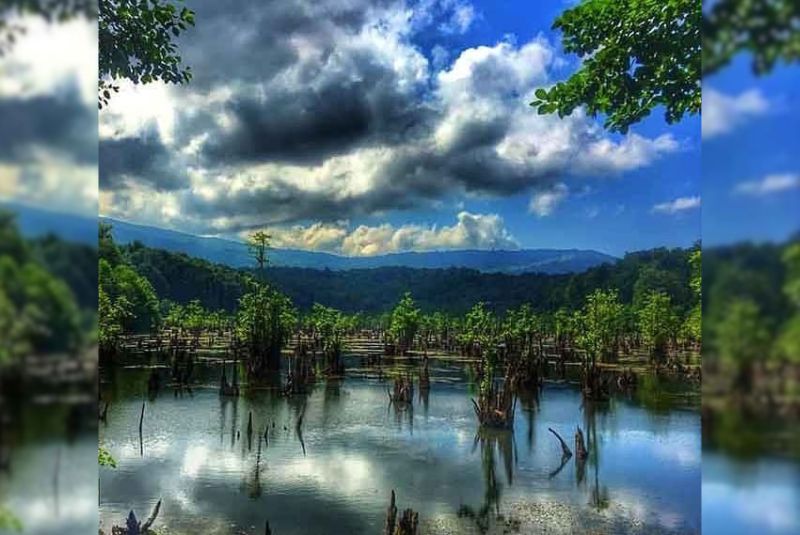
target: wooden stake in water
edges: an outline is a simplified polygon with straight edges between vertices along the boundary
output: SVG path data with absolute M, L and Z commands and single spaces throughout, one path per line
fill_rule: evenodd
M 140 415 L 139 426 L 140 451 L 140 456 L 144 457 L 143 456 L 143 420 L 145 409 L 145 402 L 143 401 Z

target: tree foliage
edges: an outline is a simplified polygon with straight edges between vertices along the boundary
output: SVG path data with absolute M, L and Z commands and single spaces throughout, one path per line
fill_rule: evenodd
M 280 368 L 280 350 L 287 343 L 297 324 L 297 312 L 288 298 L 265 283 L 251 279 L 249 283 L 249 291 L 240 298 L 239 305 L 236 316 L 236 328 L 238 337 L 245 341 L 248 351 L 248 371 L 253 376 L 262 376 L 266 373 Z
M 390 335 L 401 351 L 410 349 L 421 323 L 421 312 L 414 301 L 410 292 L 406 292 L 392 311 L 389 329 Z
M 643 341 L 649 351 L 658 358 L 665 355 L 668 341 L 676 335 L 677 318 L 673 310 L 669 296 L 663 292 L 652 291 L 647 297 L 637 312 L 639 330 Z
M 604 361 L 615 357 L 617 349 L 623 315 L 623 306 L 619 301 L 617 290 L 597 290 L 587 296 L 585 304 L 578 317 L 580 325 L 576 342 L 589 355 L 593 362 L 597 359 Z
M 749 53 L 753 70 L 758 75 L 769 73 L 780 62 L 794 63 L 800 60 L 800 4 L 795 0 L 719 0 L 711 4 L 703 19 L 703 69 L 705 75 L 713 74 L 729 64 L 736 55 L 743 52 Z
M 175 41 L 185 31 L 195 23 L 195 13 L 179 3 L 168 0 L 101 0 L 98 20 L 99 42 L 99 103 L 101 108 L 108 103 L 113 93 L 119 90 L 117 80 L 126 79 L 136 84 L 146 84 L 156 81 L 179 84 L 191 81 L 191 67 L 184 66 Z
M 556 113 L 562 118 L 583 105 L 591 116 L 604 115 L 606 129 L 625 133 L 632 124 L 648 116 L 655 107 L 663 107 L 667 123 L 675 123 L 687 115 L 699 114 L 701 106 L 701 2 L 697 0 L 585 0 L 576 6 L 565 11 L 556 19 L 553 28 L 562 31 L 562 45 L 565 51 L 577 54 L 582 60 L 581 66 L 570 78 L 551 87 L 537 89 L 532 104 L 540 114 Z
M 13 216 L 7 213 L 0 212 L 0 316 L 0 363 L 12 362 L 28 353 L 40 353 L 73 352 L 78 349 L 85 339 L 85 333 L 81 326 L 79 309 L 73 293 L 67 284 L 47 270 L 33 253 L 31 245 L 21 237 Z

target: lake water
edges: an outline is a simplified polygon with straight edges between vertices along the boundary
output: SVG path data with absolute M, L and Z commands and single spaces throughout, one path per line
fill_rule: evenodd
M 138 426 L 149 371 L 138 365 L 101 370 L 103 398 L 110 400 L 107 423 L 100 426 L 100 441 L 112 454 L 119 466 L 100 469 L 100 519 L 106 533 L 132 510 L 145 517 L 159 499 L 164 500 L 157 524 L 177 533 L 263 533 L 265 520 L 276 534 L 381 534 L 391 490 L 396 490 L 399 510 L 410 507 L 419 513 L 422 533 L 540 532 L 571 533 L 593 529 L 601 533 L 698 533 L 700 528 L 701 458 L 699 396 L 648 378 L 635 396 L 599 405 L 583 405 L 579 391 L 571 385 L 546 383 L 537 402 L 517 403 L 514 433 L 479 433 L 470 398 L 475 390 L 463 365 L 453 359 L 431 360 L 432 385 L 427 399 L 417 399 L 412 409 L 399 410 L 388 403 L 387 386 L 373 369 L 363 368 L 358 357 L 347 357 L 347 377 L 338 381 L 320 381 L 308 396 L 284 398 L 267 389 L 246 391 L 237 399 L 222 399 L 217 390 L 222 367 L 213 361 L 198 366 L 199 386 L 179 395 L 167 387 L 146 403 L 141 447 Z M 556 429 L 572 447 L 576 424 L 581 426 L 589 439 L 590 456 L 581 469 L 573 457 L 561 467 L 561 446 L 547 428 Z M 252 412 L 253 440 L 247 441 L 247 421 Z M 304 413 L 299 434 L 296 421 Z M 268 442 L 261 438 L 267 426 Z
M 712 425 L 706 425 L 704 442 L 702 500 L 703 533 L 709 535 L 741 535 L 755 533 L 766 535 L 787 535 L 800 533 L 800 429 L 794 421 L 771 417 L 769 413 L 745 416 L 740 409 L 729 408 L 715 411 Z
M 22 522 L 23 534 L 48 535 L 83 535 L 96 533 L 98 521 L 97 500 L 97 485 L 98 475 L 96 441 L 97 437 L 95 417 L 87 422 L 87 413 L 94 415 L 94 406 L 87 406 L 79 413 L 75 412 L 76 405 L 56 402 L 45 404 L 28 403 L 14 409 L 14 422 L 6 432 L 10 438 L 8 471 L 0 471 L 0 503 Z

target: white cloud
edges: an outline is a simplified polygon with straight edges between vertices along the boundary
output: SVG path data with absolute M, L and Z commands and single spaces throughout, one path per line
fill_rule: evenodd
M 505 227 L 503 219 L 495 214 L 475 214 L 463 211 L 457 215 L 457 221 L 451 226 L 429 226 L 413 224 L 397 226 L 387 223 L 376 226 L 360 225 L 350 230 L 346 222 L 330 224 L 316 223 L 309 226 L 270 227 L 264 228 L 273 238 L 273 246 L 278 247 L 331 252 L 351 256 L 367 256 L 408 251 L 420 251 L 458 249 L 515 249 L 520 246 Z
M 752 89 L 735 96 L 726 95 L 707 86 L 703 91 L 702 102 L 702 138 L 707 139 L 727 133 L 754 117 L 765 114 L 769 108 L 769 103 L 758 89 Z
M 279 248 L 299 249 L 336 252 L 341 248 L 342 241 L 347 235 L 347 230 L 345 224 L 330 224 L 316 223 L 309 226 L 298 225 L 284 228 L 279 227 L 266 229 L 272 237 L 272 246 Z
M 97 62 L 98 46 L 97 25 L 79 17 L 70 21 L 50 23 L 38 16 L 26 16 L 6 22 L 10 25 L 18 25 L 26 30 L 18 37 L 10 52 L 0 58 L 0 98 L 48 95 L 61 86 L 72 84 L 78 86 L 82 101 L 96 109 L 97 95 Z
M 749 181 L 739 183 L 735 188 L 735 193 L 753 196 L 764 196 L 800 188 L 800 175 L 791 173 L 785 173 L 783 174 L 774 174 L 768 175 L 759 180 Z
M 699 208 L 701 205 L 701 198 L 698 196 L 693 196 L 689 197 L 680 197 L 670 201 L 654 205 L 652 211 L 656 213 L 663 213 L 672 215 Z
M 551 189 L 535 193 L 531 199 L 529 206 L 529 212 L 541 217 L 545 217 L 551 215 L 557 207 L 569 194 L 569 189 L 564 183 L 558 183 Z
M 235 58 L 220 63 L 212 80 L 195 64 L 196 79 L 186 86 L 150 89 L 151 94 L 126 87 L 102 114 L 102 138 L 137 135 L 156 124 L 163 141 L 202 176 L 180 191 L 152 198 L 151 203 L 173 199 L 179 206 L 176 224 L 209 232 L 236 232 L 240 229 L 312 221 L 333 222 L 406 209 L 429 207 L 445 199 L 458 200 L 466 195 L 493 197 L 529 192 L 552 182 L 554 176 L 580 175 L 598 177 L 639 169 L 681 148 L 670 133 L 651 138 L 636 134 L 612 137 L 581 109 L 562 119 L 553 115 L 539 115 L 529 105 L 536 88 L 552 84 L 551 72 L 563 63 L 552 43 L 542 35 L 518 44 L 513 38 L 448 54 L 439 46 L 430 62 L 414 43 L 415 33 L 449 20 L 459 32 L 469 27 L 477 15 L 465 0 L 428 0 L 416 11 L 403 2 L 367 9 L 359 26 L 338 26 L 335 19 L 314 18 L 308 29 L 283 35 L 262 72 Z M 531 203 L 530 211 L 540 216 L 553 211 L 566 194 L 556 190 Z M 215 45 L 207 40 L 184 49 L 187 60 L 201 61 Z M 108 182 L 146 196 L 147 182 Z M 258 30 L 238 32 L 248 39 Z

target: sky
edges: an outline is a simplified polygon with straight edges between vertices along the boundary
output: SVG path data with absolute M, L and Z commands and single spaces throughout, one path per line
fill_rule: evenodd
M 702 188 L 703 192 L 702 228 L 703 244 L 711 246 L 728 244 L 744 240 L 755 241 L 783 241 L 797 234 L 800 228 L 800 167 L 798 156 L 800 152 L 800 82 L 800 67 L 779 64 L 773 72 L 757 77 L 751 72 L 749 56 L 739 56 L 730 67 L 704 81 L 703 106 Z
M 559 34 L 550 30 L 554 18 L 571 4 L 560 0 L 541 2 L 471 2 L 467 0 L 276 0 L 271 2 L 187 0 L 198 24 L 178 40 L 179 50 L 195 76 L 187 86 L 126 85 L 99 114 L 99 193 L 83 191 L 98 156 L 90 150 L 70 152 L 71 173 L 52 174 L 50 180 L 18 180 L 36 175 L 30 166 L 3 164 L 15 154 L 0 154 L 0 171 L 14 177 L 23 197 L 47 199 L 47 203 L 73 209 L 81 207 L 127 221 L 206 235 L 236 237 L 264 227 L 273 235 L 273 245 L 356 255 L 435 249 L 589 248 L 613 254 L 659 246 L 689 246 L 700 236 L 701 192 L 701 129 L 699 116 L 668 126 L 659 110 L 624 136 L 603 131 L 602 122 L 577 111 L 571 117 L 541 116 L 528 105 L 535 90 L 566 78 L 580 66 L 578 58 L 561 51 Z M 93 79 L 64 75 L 69 66 L 97 75 L 76 59 L 65 68 L 53 56 L 50 67 L 27 77 L 49 80 L 48 103 L 83 110 L 55 129 L 45 121 L 36 123 L 52 149 L 65 139 L 74 143 L 90 130 L 76 118 L 94 116 Z M 97 34 L 86 24 L 64 31 L 88 47 Z M 35 104 L 29 85 L 2 96 Z
M 25 28 L 9 52 L 0 56 L 0 192 L 0 200 L 12 200 L 96 218 L 98 207 L 97 25 L 84 19 L 52 24 L 35 17 L 16 18 L 7 21 L 10 25 Z

